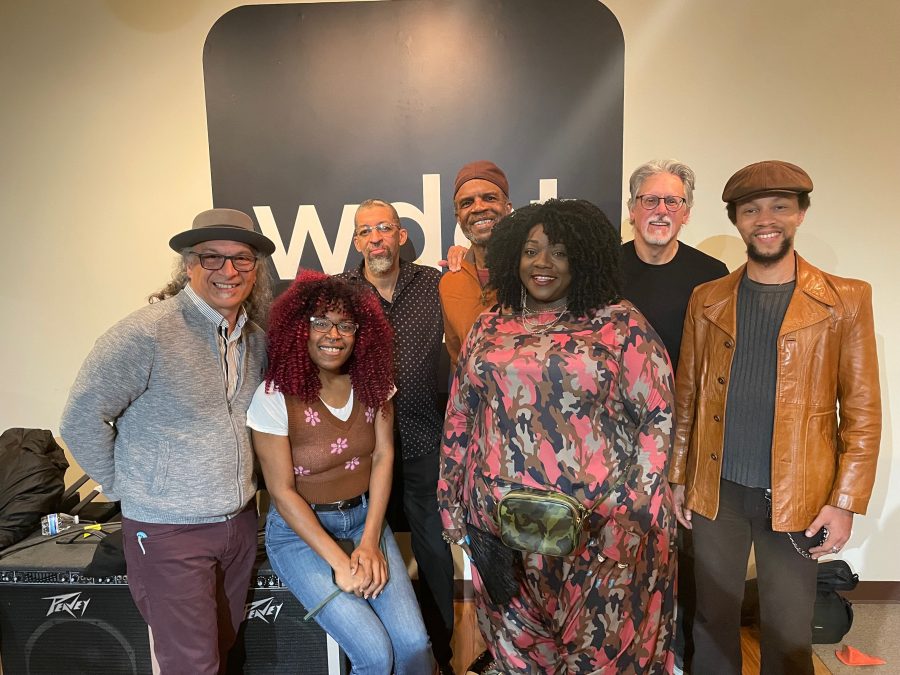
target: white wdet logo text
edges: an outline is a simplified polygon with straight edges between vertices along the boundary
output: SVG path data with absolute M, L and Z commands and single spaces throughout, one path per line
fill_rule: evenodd
M 51 601 L 46 617 L 52 614 L 63 612 L 68 614 L 74 618 L 78 618 L 84 615 L 91 598 L 80 600 L 81 592 L 67 594 L 43 598 Z
M 296 274 L 307 238 L 311 240 L 324 272 L 328 274 L 336 274 L 344 271 L 354 234 L 354 216 L 358 204 L 345 204 L 338 224 L 334 248 L 330 248 L 325 230 L 315 205 L 305 204 L 299 206 L 288 244 L 284 244 L 270 206 L 252 206 L 262 233 L 276 243 L 276 249 L 271 258 L 280 279 L 293 279 Z M 392 203 L 401 219 L 405 218 L 420 224 L 425 237 L 423 248 L 416 263 L 432 266 L 443 257 L 444 248 L 441 241 L 441 211 L 440 174 L 422 174 L 422 209 L 411 203 L 398 201 Z M 539 198 L 531 202 L 542 202 L 557 196 L 557 178 L 539 179 Z M 466 246 L 470 245 L 456 225 L 455 243 Z
M 267 598 L 255 601 L 246 605 L 245 612 L 245 620 L 257 618 L 269 624 L 269 617 L 273 623 L 277 618 L 283 606 L 283 603 L 276 603 L 273 597 Z

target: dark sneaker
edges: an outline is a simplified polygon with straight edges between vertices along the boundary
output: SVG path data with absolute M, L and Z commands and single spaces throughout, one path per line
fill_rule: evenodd
M 492 656 L 489 651 L 485 650 L 469 665 L 466 671 L 467 675 L 488 675 L 489 672 L 500 673 L 497 669 Z

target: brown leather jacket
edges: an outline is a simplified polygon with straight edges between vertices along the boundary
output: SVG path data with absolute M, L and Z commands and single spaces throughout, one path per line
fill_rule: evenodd
M 825 503 L 860 514 L 865 513 L 874 480 L 881 433 L 881 403 L 870 284 L 826 274 L 796 255 L 796 286 L 779 333 L 774 433 L 772 441 L 772 524 L 775 531 L 797 531 L 807 528 Z M 670 483 L 686 484 L 686 507 L 713 520 L 718 511 L 728 386 L 736 338 L 736 311 L 738 287 L 744 272 L 744 265 L 726 277 L 696 287 L 686 314 L 676 387 L 676 434 L 669 474 Z

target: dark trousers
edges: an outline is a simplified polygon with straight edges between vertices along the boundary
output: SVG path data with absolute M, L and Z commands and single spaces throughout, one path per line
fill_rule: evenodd
M 450 644 L 454 622 L 454 569 L 450 547 L 442 538 L 443 529 L 439 514 L 436 496 L 440 453 L 436 451 L 427 455 L 410 459 L 399 459 L 395 465 L 395 482 L 394 497 L 402 495 L 403 512 L 411 534 L 412 550 L 417 562 L 419 574 L 418 597 L 435 658 L 440 663 L 448 663 L 452 655 Z
M 675 662 L 677 666 L 686 672 L 690 673 L 694 651 L 693 630 L 693 625 L 696 606 L 694 572 L 694 551 L 692 531 L 679 526 L 677 536 L 677 568 L 678 572 L 677 613 L 674 639 L 671 647 L 675 653 Z
M 228 652 L 233 644 L 243 618 L 257 549 L 257 517 L 254 505 L 228 521 L 208 524 L 186 525 L 151 524 L 123 518 L 122 529 L 130 592 L 140 613 L 152 630 L 154 650 L 162 675 L 215 675 L 225 670 Z
M 760 602 L 761 673 L 768 675 L 812 675 L 811 625 L 815 601 L 817 562 L 803 557 L 795 550 L 787 533 L 772 531 L 764 491 L 722 480 L 718 514 L 715 521 L 693 514 L 693 538 L 695 557 L 696 613 L 693 626 L 694 652 L 692 671 L 694 675 L 740 675 L 742 671 L 740 636 L 740 619 L 746 572 L 751 543 L 755 552 Z

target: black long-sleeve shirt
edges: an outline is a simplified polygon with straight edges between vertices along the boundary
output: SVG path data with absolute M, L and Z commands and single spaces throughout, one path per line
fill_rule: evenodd
M 681 242 L 673 259 L 666 264 L 656 265 L 643 262 L 637 255 L 633 240 L 622 245 L 622 265 L 625 281 L 623 296 L 632 302 L 646 316 L 666 347 L 673 365 L 673 370 L 677 370 L 685 313 L 693 289 L 698 285 L 728 275 L 728 269 L 721 261 Z

